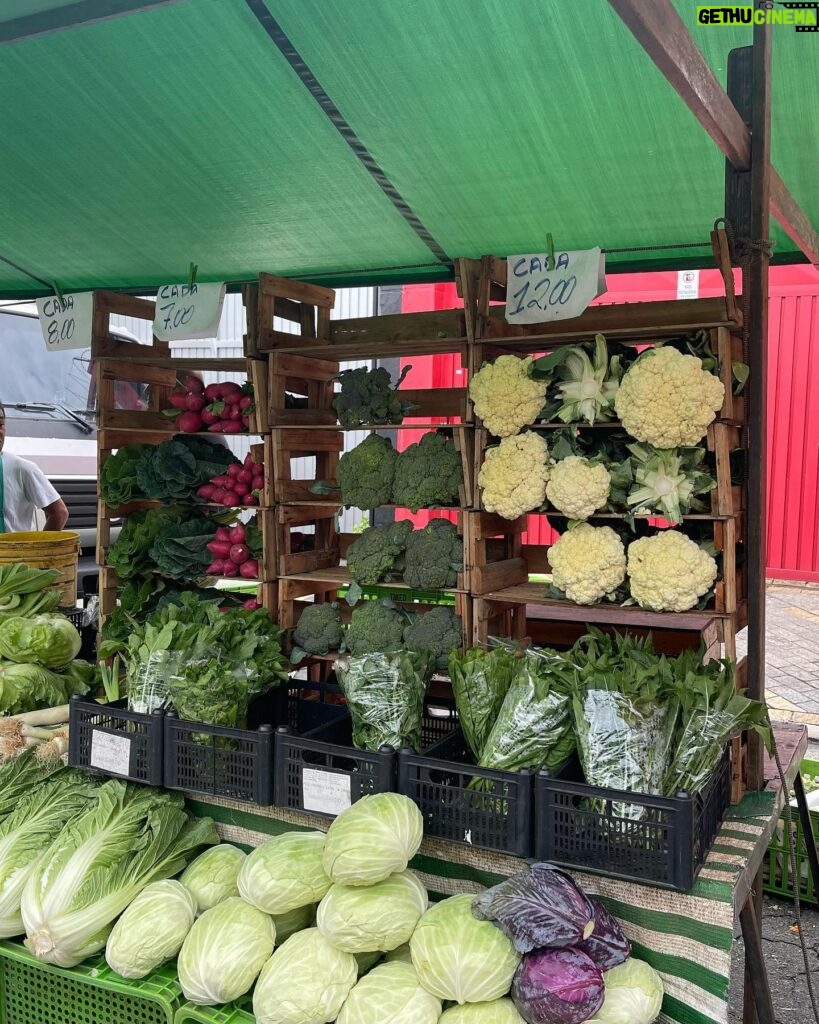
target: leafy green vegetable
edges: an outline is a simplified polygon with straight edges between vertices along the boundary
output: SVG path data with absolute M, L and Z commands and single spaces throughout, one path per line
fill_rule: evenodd
M 192 896 L 179 881 L 164 879 L 147 885 L 116 922 L 106 944 L 106 960 L 110 968 L 123 977 L 133 979 L 145 978 L 163 963 L 176 957 L 196 918 L 196 903 Z
M 404 871 L 420 847 L 423 831 L 423 817 L 417 805 L 408 797 L 394 793 L 381 793 L 364 796 L 334 819 L 327 832 L 323 855 L 323 866 L 326 873 L 334 883 L 357 886 L 367 886 L 383 880 L 393 873 Z
M 705 448 L 682 448 L 667 450 L 658 450 L 649 445 L 636 443 L 628 445 L 634 476 L 634 483 L 627 497 L 628 506 L 636 513 L 659 513 L 676 525 L 684 514 L 704 510 L 709 506 L 699 496 L 706 495 L 716 486 L 716 482 L 704 465 L 706 453 Z
M 402 871 L 370 886 L 332 885 L 317 908 L 316 925 L 327 940 L 338 949 L 354 954 L 390 950 L 408 942 L 421 916 L 427 908 L 428 896 L 426 888 L 413 871 Z
M 438 1024 L 441 1012 L 441 1001 L 423 988 L 413 967 L 410 963 L 392 962 L 378 966 L 359 981 L 344 1004 L 337 1018 L 337 1024 L 381 1024 L 385 1021 L 401 1022 L 401 1024 Z
M 36 757 L 34 749 L 28 749 L 12 759 L 0 764 L 0 820 L 14 810 L 25 796 L 47 779 L 64 770 L 62 763 L 43 762 Z
M 85 672 L 78 675 L 71 673 L 57 673 L 38 665 L 22 664 L 0 661 L 0 714 L 17 714 L 42 708 L 60 706 L 66 703 L 73 693 L 86 693 L 90 684 L 84 680 Z
M 449 672 L 459 720 L 466 742 L 476 761 L 480 758 L 488 736 L 496 720 L 512 681 L 519 667 L 519 657 L 498 647 L 488 651 L 473 647 L 463 653 L 453 650 L 449 657 Z
M 194 901 L 196 912 L 200 914 L 228 898 L 238 896 L 237 878 L 247 855 L 237 847 L 227 843 L 222 843 L 203 852 L 189 865 L 180 877 L 180 882 L 190 893 Z
M 407 747 L 420 752 L 425 680 L 429 665 L 427 654 L 407 651 L 398 651 L 391 653 L 374 653 L 350 657 L 346 665 L 339 662 L 337 673 L 352 720 L 353 743 L 358 749 L 377 751 L 382 745 L 389 745 L 396 750 Z
M 251 851 L 241 867 L 237 881 L 239 893 L 246 901 L 259 909 L 276 917 L 317 904 L 325 895 L 332 884 L 322 865 L 325 842 L 324 832 L 311 831 L 307 832 L 288 832 L 272 837 Z
M 113 922 L 149 882 L 178 873 L 198 847 L 219 842 L 212 820 L 187 818 L 182 795 L 112 780 L 99 787 L 97 800 L 91 808 L 70 822 L 50 847 L 48 857 L 37 861 L 22 898 L 21 911 L 26 930 L 26 945 L 39 960 L 65 967 L 73 966 L 104 947 Z
M 48 668 L 60 668 L 66 666 L 80 651 L 81 639 L 76 627 L 64 616 L 54 613 L 26 618 L 9 618 L 0 623 L 0 657 L 19 663 L 38 664 Z
M 157 538 L 165 529 L 176 526 L 190 519 L 192 515 L 191 511 L 177 506 L 171 506 L 162 508 L 135 512 L 127 517 L 118 537 L 109 549 L 106 558 L 106 564 L 115 571 L 122 581 L 150 575 L 155 567 L 155 562 L 151 554 L 151 550 Z
M 197 436 L 181 434 L 158 445 L 149 447 L 140 460 L 136 472 L 138 486 L 146 497 L 166 501 L 184 501 L 192 499 L 197 487 L 226 472 L 228 466 L 239 461 L 225 446 Z
M 193 580 L 204 576 L 207 567 L 212 559 L 206 545 L 213 540 L 215 525 L 209 518 L 199 517 L 190 517 L 178 524 L 165 526 L 155 537 L 150 549 L 150 556 L 158 573 L 174 578 Z
M 105 460 L 99 478 L 100 497 L 112 508 L 117 508 L 146 495 L 140 488 L 137 478 L 138 467 L 143 459 L 153 446 L 138 443 L 123 446 Z

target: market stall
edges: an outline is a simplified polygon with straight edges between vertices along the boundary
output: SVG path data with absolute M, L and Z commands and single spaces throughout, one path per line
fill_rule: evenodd
M 159 4 L 125 18 L 73 24 L 65 5 L 0 20 L 1 71 L 40 96 L 31 69 L 85 58 L 83 75 L 132 76 L 146 87 L 139 102 L 188 104 L 179 81 L 145 72 L 178 66 L 227 117 L 216 140 L 211 115 L 192 118 L 183 166 L 173 117 L 167 171 L 151 185 L 136 152 L 118 181 L 125 210 L 118 245 L 100 255 L 109 215 L 52 222 L 72 237 L 70 252 L 6 209 L 11 255 L 0 290 L 57 294 L 73 289 L 91 303 L 91 355 L 99 400 L 101 618 L 100 658 L 107 702 L 79 693 L 71 702 L 69 764 L 85 771 L 0 945 L 6 1019 L 277 1021 L 293 1016 L 275 1004 L 294 977 L 314 992 L 326 963 L 338 968 L 333 1004 L 302 1011 L 305 1021 L 356 1020 L 389 965 L 355 964 L 351 954 L 391 954 L 401 941 L 348 938 L 363 927 L 343 895 L 313 891 L 286 910 L 321 904 L 273 953 L 275 907 L 248 884 L 200 903 L 195 925 L 175 877 L 203 846 L 235 863 L 271 837 L 318 830 L 310 843 L 330 845 L 376 798 L 396 816 L 384 831 L 406 839 L 406 820 L 418 818 L 395 866 L 358 835 L 355 882 L 376 885 L 411 865 L 402 887 L 435 898 L 478 893 L 553 860 L 571 873 L 560 898 L 539 893 L 536 912 L 570 919 L 583 900 L 573 884 L 601 899 L 563 938 L 533 939 L 518 969 L 506 920 L 489 916 L 495 986 L 465 989 L 426 935 L 437 912 L 418 905 L 412 928 L 412 998 L 435 1021 L 446 1004 L 502 999 L 510 1021 L 541 1024 L 557 1007 L 571 1024 L 606 1016 L 607 970 L 645 961 L 663 1023 L 725 1024 L 731 947 L 738 920 L 747 948 L 745 1020 L 773 1024 L 759 933 L 760 868 L 791 786 L 807 737 L 802 729 L 769 729 L 764 710 L 764 477 L 767 268 L 773 239 L 784 257 L 819 261 L 819 239 L 771 163 L 771 28 L 695 30 L 708 62 L 671 3 L 600 4 L 602 62 L 618 82 L 589 120 L 588 65 L 574 56 L 592 42 L 558 3 L 535 15 L 504 4 L 465 18 L 436 10 L 441 35 L 465 40 L 446 138 L 424 134 L 441 99 L 429 89 L 430 45 L 408 47 L 405 14 L 382 10 L 392 29 L 376 35 L 367 5 Z M 714 260 L 726 285 L 718 300 L 614 306 L 538 322 L 562 260 L 606 244 L 610 270 Z M 125 292 L 149 293 L 197 257 L 202 278 L 243 288 L 246 360 L 176 359 L 161 334 L 158 304 Z M 345 283 L 456 278 L 462 309 L 334 321 L 334 288 Z M 486 169 L 486 125 L 503 122 L 495 152 L 519 152 L 520 126 L 494 108 L 525 85 L 542 94 L 542 53 L 557 48 L 566 108 L 517 168 Z M 120 950 L 146 884 L 168 885 L 181 906 L 179 943 L 126 984 Z M 76 917 L 69 880 L 51 894 L 49 864 L 76 863 L 99 829 L 112 893 Z M 406 386 L 371 361 L 454 352 L 463 370 L 463 388 L 422 390 Z M 579 957 L 585 981 L 570 1013 L 559 984 L 529 978 L 543 959 Z M 629 175 L 610 173 L 617 140 L 591 128 L 619 124 L 627 107 L 639 122 L 628 138 L 657 140 L 630 153 Z M 118 120 L 71 95 L 78 139 L 92 147 Z M 782 122 L 775 160 L 804 191 L 800 127 Z M 467 138 L 452 167 L 453 207 L 441 203 L 441 175 L 418 172 L 454 138 Z M 124 314 L 155 322 L 150 347 L 113 341 L 110 317 Z M 522 543 L 528 515 L 546 516 L 562 535 L 548 550 Z M 617 962 L 597 964 L 578 945 L 611 923 Z M 14 830 L 71 776 L 36 777 Z M 417 153 L 372 105 L 391 103 L 417 126 Z M 49 154 L 87 193 L 98 165 Z M 338 511 L 357 507 L 373 517 L 363 534 L 339 533 Z M 809 61 L 789 43 L 781 82 L 792 91 Z M 357 61 L 342 70 L 334 41 L 359 31 Z M 656 111 L 642 102 L 649 57 L 673 88 L 656 78 Z M 147 397 L 139 411 L 118 408 L 117 385 L 126 383 Z M 544 161 L 560 171 L 551 180 L 547 224 L 532 211 L 541 207 Z M 9 155 L 18 196 L 25 196 L 32 162 Z M 87 59 L 109 38 L 119 61 L 105 70 Z M 198 175 L 207 187 L 173 189 L 175 208 L 154 192 Z M 401 70 L 364 89 L 368 62 Z M 727 158 L 723 191 L 720 164 L 680 97 Z M 518 55 L 510 78 L 483 44 Z M 467 935 L 488 905 L 479 898 L 461 922 Z M 748 657 L 737 663 L 737 634 L 747 627 Z M 275 140 L 268 127 L 269 96 L 277 96 Z M 412 444 L 395 446 L 396 429 L 413 430 Z M 144 217 L 147 194 L 166 218 Z M 406 1005 L 389 1008 L 390 1020 L 406 1020 Z

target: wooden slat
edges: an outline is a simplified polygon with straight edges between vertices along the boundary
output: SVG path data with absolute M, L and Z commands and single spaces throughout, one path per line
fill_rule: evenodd
M 153 322 L 155 314 L 155 301 L 108 290 L 96 290 L 94 294 L 95 308 L 101 312 L 147 320 Z
M 790 238 L 814 266 L 819 267 L 819 235 L 774 168 L 770 170 L 770 211 Z
M 330 338 L 333 344 L 361 343 L 366 345 L 383 342 L 413 342 L 423 339 L 453 340 L 458 341 L 466 338 L 466 328 L 463 310 L 454 309 L 429 312 L 393 314 L 381 316 L 343 319 L 333 321 L 330 326 Z
M 287 299 L 322 307 L 332 309 L 335 303 L 335 293 L 333 289 L 310 284 L 296 280 L 279 277 L 261 272 L 259 276 L 259 284 L 260 292 L 265 295 Z

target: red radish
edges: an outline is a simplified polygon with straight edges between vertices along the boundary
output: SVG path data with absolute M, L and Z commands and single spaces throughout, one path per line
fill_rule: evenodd
M 246 469 L 254 464 L 253 452 L 248 452 L 245 457 L 243 465 Z
M 221 559 L 215 559 L 208 567 L 206 571 L 207 575 L 217 576 L 222 575 L 224 568 L 224 561 Z
M 241 504 L 241 499 L 239 495 L 238 496 L 234 490 L 226 490 L 222 499 L 222 504 L 227 507 L 234 507 Z
M 187 408 L 187 400 L 189 396 L 185 393 L 172 393 L 169 399 L 170 404 L 173 409 L 184 410 Z
M 250 409 L 253 405 L 253 395 L 244 395 L 239 401 L 239 407 L 244 411 Z
M 252 483 L 251 490 L 260 490 L 260 491 L 264 489 L 264 478 L 260 476 L 254 476 Z
M 198 412 L 192 411 L 188 411 L 180 414 L 176 422 L 178 428 L 181 432 L 188 433 L 195 433 L 201 431 L 203 427 L 202 419 Z
M 218 486 L 214 491 L 211 497 L 210 501 L 215 504 L 221 504 L 222 497 L 224 496 L 224 488 Z
M 214 539 L 206 545 L 207 549 L 217 558 L 225 559 L 229 557 L 230 552 L 232 545 L 228 542 Z
M 212 402 L 221 398 L 223 385 L 220 383 L 213 383 L 204 388 L 204 396 L 208 402 Z
M 200 486 L 197 490 L 197 495 L 204 500 L 207 501 L 211 500 L 216 489 L 213 483 L 209 483 Z
M 223 567 L 222 576 L 230 578 L 238 576 L 239 572 L 239 568 L 236 564 L 229 561 L 229 560 L 225 562 Z
M 259 501 L 258 497 L 254 494 L 251 493 L 244 496 L 242 500 L 245 506 L 254 506 L 258 505 Z
M 235 564 L 240 565 L 250 558 L 250 551 L 246 544 L 233 544 L 230 549 L 230 558 Z
M 207 408 L 205 408 L 200 413 L 203 423 L 208 427 L 219 422 L 219 417 Z
M 222 385 L 221 397 L 226 399 L 230 396 L 235 395 L 241 396 L 241 386 L 235 382 L 224 382 Z
M 209 432 L 219 433 L 223 433 L 226 431 L 224 430 L 225 424 L 220 420 L 213 423 L 207 428 Z
M 231 406 L 228 415 L 228 419 L 231 421 L 238 421 L 242 420 L 242 414 L 240 409 L 236 406 Z
M 190 411 L 199 412 L 203 409 L 206 403 L 204 397 L 198 394 L 189 394 L 186 398 L 186 409 Z
M 253 475 L 249 469 L 240 469 L 235 475 L 239 482 L 248 485 L 252 483 Z
M 259 570 L 258 561 L 254 559 L 249 559 L 240 564 L 239 569 L 240 574 L 243 578 L 254 579 L 258 579 L 259 575 Z
M 241 498 L 245 497 L 250 492 L 250 488 L 246 485 L 238 481 L 234 483 L 233 489 L 234 493 L 238 495 Z
M 230 434 L 235 434 L 243 431 L 244 427 L 240 420 L 232 420 L 230 421 L 224 421 L 221 425 L 223 433 Z
M 232 481 L 229 476 L 225 475 L 220 475 L 212 478 L 211 483 L 223 488 L 232 486 Z
M 204 382 L 194 374 L 189 374 L 184 381 L 184 385 L 188 392 L 197 394 L 201 394 L 204 392 L 205 388 Z
M 241 608 L 250 611 L 258 610 L 261 606 L 257 600 L 253 598 L 244 601 Z
M 240 523 L 228 529 L 228 537 L 232 544 L 241 544 L 245 542 L 246 538 L 246 530 L 243 524 Z
M 228 466 L 227 475 L 236 479 L 242 471 L 242 467 L 239 463 L 235 463 Z
M 221 541 L 231 541 L 230 528 L 226 527 L 220 526 L 215 531 L 214 539 Z

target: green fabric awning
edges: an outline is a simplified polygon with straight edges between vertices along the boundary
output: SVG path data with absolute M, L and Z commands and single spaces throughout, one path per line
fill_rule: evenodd
M 122 0 L 6 0 L 0 11 L 0 91 L 3 97 L 0 218 L 0 295 L 42 294 L 53 279 L 65 290 L 110 287 L 142 288 L 186 277 L 191 260 L 199 265 L 199 280 L 243 280 L 263 270 L 340 285 L 451 276 L 451 258 L 541 250 L 548 231 L 559 247 L 616 249 L 706 243 L 713 221 L 723 213 L 723 157 L 605 0 L 401 0 L 183 0 L 159 5 Z M 819 225 L 819 34 L 774 26 L 773 163 L 814 226 Z M 694 0 L 678 0 L 677 7 L 723 85 L 729 49 L 750 43 L 751 27 L 697 26 Z M 711 259 L 708 247 L 608 254 L 608 269 L 702 265 Z M 772 223 L 776 260 L 800 260 L 792 242 Z

